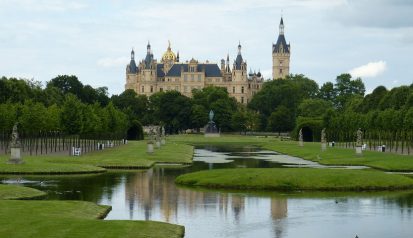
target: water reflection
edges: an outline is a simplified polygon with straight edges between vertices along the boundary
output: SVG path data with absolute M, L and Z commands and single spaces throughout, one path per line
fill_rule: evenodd
M 256 157 L 272 155 L 252 147 L 239 149 L 241 148 L 208 148 L 215 153 L 220 153 L 224 159 L 231 158 L 231 163 L 216 163 L 195 162 L 192 167 L 179 169 L 164 167 L 156 167 L 150 170 L 138 171 L 111 172 L 99 175 L 50 177 L 40 176 L 5 176 L 0 178 L 3 183 L 19 184 L 36 188 L 48 192 L 48 199 L 61 199 L 84 200 L 112 206 L 112 210 L 106 219 L 154 220 L 180 224 L 186 226 L 186 237 L 265 237 L 283 238 L 300 237 L 337 237 L 341 238 L 354 237 L 357 233 L 360 238 L 369 237 L 409 237 L 413 232 L 412 224 L 413 192 L 351 193 L 308 193 L 244 192 L 236 191 L 195 189 L 175 186 L 174 179 L 180 174 L 198 170 L 240 167 L 282 167 L 282 164 L 272 162 Z

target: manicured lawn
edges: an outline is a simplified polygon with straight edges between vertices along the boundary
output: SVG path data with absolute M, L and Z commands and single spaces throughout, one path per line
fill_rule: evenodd
M 103 168 L 85 164 L 77 164 L 72 162 L 66 163 L 57 163 L 57 161 L 53 161 L 51 157 L 42 156 L 34 157 L 36 156 L 24 157 L 24 164 L 15 165 L 13 164 L 7 164 L 8 159 L 5 155 L 0 158 L 0 174 L 66 174 L 89 173 L 98 173 L 107 171 Z
M 111 207 L 98 205 L 89 202 L 75 201 L 5 201 L 0 201 L 0 237 L 11 237 L 15 238 L 40 237 L 44 238 L 65 237 L 85 237 L 89 238 L 98 237 L 103 237 L 112 238 L 123 237 L 168 238 L 183 237 L 184 233 L 184 227 L 160 222 L 140 221 L 110 221 L 98 220 L 98 218 L 104 217 Z
M 289 142 L 273 140 L 264 145 L 263 148 L 298 157 L 308 160 L 315 161 L 327 165 L 364 165 L 381 170 L 392 171 L 413 171 L 413 155 L 408 156 L 406 155 L 401 155 L 390 153 L 385 153 L 370 151 L 364 151 L 362 156 L 355 155 L 355 149 L 335 148 L 329 147 L 326 151 L 322 152 L 320 143 L 305 143 L 303 147 L 299 147 L 297 142 L 287 141 Z
M 82 173 L 90 173 L 105 172 L 104 168 L 117 169 L 142 169 L 149 168 L 156 163 L 171 163 L 192 164 L 193 147 L 189 145 L 176 143 L 167 141 L 167 144 L 158 149 L 152 154 L 146 154 L 146 141 L 131 141 L 128 144 L 113 148 L 108 148 L 102 151 L 97 151 L 89 153 L 79 157 L 61 156 L 53 156 L 49 155 L 43 156 L 29 156 L 23 157 L 25 163 L 20 165 L 15 165 L 7 164 L 8 157 L 4 155 L 0 156 L 0 174 L 59 174 Z
M 182 143 L 194 145 L 212 144 L 223 145 L 261 145 L 271 140 L 269 138 L 253 136 L 231 135 L 221 134 L 221 137 L 204 137 L 204 135 L 196 134 L 182 134 L 184 135 L 168 136 L 169 140 L 179 143 Z
M 297 168 L 273 168 L 269 169 L 220 169 L 204 171 L 186 174 L 179 176 L 176 180 L 176 184 L 214 188 L 243 189 L 266 190 L 307 190 L 330 191 L 351 191 L 374 190 L 385 190 L 406 189 L 413 188 L 413 179 L 401 175 L 389 174 L 380 171 L 368 170 L 323 169 Z
M 36 189 L 20 186 L 10 185 L 1 185 L 0 183 L 0 200 L 3 199 L 34 199 L 41 198 L 46 196 L 46 193 L 38 190 Z

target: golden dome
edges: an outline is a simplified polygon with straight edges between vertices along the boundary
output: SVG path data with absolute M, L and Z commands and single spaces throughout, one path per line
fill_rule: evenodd
M 166 62 L 170 61 L 175 62 L 176 60 L 176 56 L 174 52 L 172 52 L 169 40 L 168 42 L 168 46 L 167 51 L 163 54 L 162 58 L 162 62 Z

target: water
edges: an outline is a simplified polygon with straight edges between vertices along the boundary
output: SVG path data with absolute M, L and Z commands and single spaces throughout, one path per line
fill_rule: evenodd
M 207 147 L 196 149 L 194 166 L 183 168 L 158 167 L 144 171 L 134 171 L 112 172 L 96 175 L 53 177 L 23 176 L 4 176 L 0 178 L 3 183 L 16 183 L 35 188 L 48 192 L 48 199 L 70 199 L 90 201 L 100 204 L 112 205 L 113 209 L 105 219 L 112 220 L 154 220 L 184 225 L 186 229 L 186 237 L 266 237 L 301 238 L 324 237 L 353 238 L 357 234 L 360 238 L 371 237 L 379 238 L 400 237 L 413 237 L 413 191 L 401 192 L 366 193 L 296 193 L 221 191 L 177 187 L 174 183 L 174 178 L 180 174 L 198 170 L 241 167 L 259 167 L 264 168 L 290 166 L 318 167 L 319 165 L 295 158 L 289 160 L 271 151 L 262 151 L 254 147 Z M 213 161 L 217 163 L 205 163 Z

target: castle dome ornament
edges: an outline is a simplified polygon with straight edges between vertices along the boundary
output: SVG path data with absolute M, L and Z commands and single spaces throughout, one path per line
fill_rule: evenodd
M 176 57 L 175 53 L 171 50 L 171 44 L 169 40 L 168 42 L 168 46 L 167 51 L 163 54 L 162 59 L 161 61 L 164 62 L 175 62 L 177 58 Z

